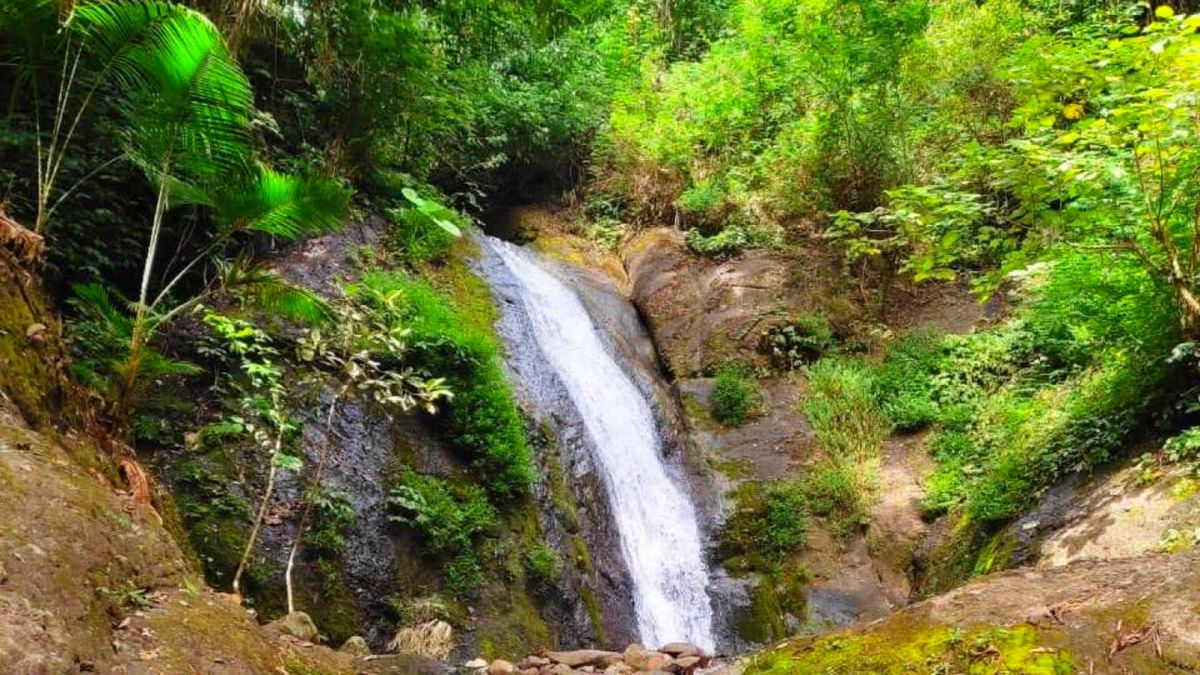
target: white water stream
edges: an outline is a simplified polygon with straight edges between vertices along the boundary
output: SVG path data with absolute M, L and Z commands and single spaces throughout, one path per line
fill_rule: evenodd
M 611 503 L 625 559 L 632 579 L 640 640 L 651 649 L 672 641 L 685 640 L 710 651 L 713 647 L 712 610 L 706 591 L 707 579 L 695 510 L 686 494 L 670 479 L 661 457 L 661 443 L 656 422 L 648 401 L 603 345 L 593 321 L 575 293 L 522 248 L 488 237 L 485 243 L 497 253 L 521 287 L 524 306 L 540 350 L 564 384 L 592 440 Z

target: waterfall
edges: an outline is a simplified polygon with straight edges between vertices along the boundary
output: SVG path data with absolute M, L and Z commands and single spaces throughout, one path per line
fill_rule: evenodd
M 541 354 L 565 387 L 585 426 L 611 503 L 624 558 L 632 580 L 638 631 L 642 642 L 652 648 L 683 639 L 709 650 L 713 649 L 712 611 L 706 590 L 707 580 L 695 510 L 687 495 L 672 480 L 662 459 L 660 434 L 648 400 L 603 345 L 592 319 L 574 291 L 547 270 L 525 249 L 491 238 L 480 238 L 498 257 L 520 287 L 520 297 Z

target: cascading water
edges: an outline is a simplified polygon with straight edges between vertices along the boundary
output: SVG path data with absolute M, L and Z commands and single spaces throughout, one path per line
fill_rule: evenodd
M 696 513 L 691 502 L 669 476 L 661 456 L 661 440 L 649 402 L 604 347 L 591 318 L 576 294 L 524 249 L 492 238 L 482 238 L 484 245 L 497 255 L 520 287 L 520 297 L 540 351 L 566 389 L 590 436 L 616 521 L 622 552 L 632 579 L 639 636 L 651 648 L 671 641 L 686 640 L 706 649 L 713 649 L 712 610 L 706 590 L 708 578 L 703 561 Z

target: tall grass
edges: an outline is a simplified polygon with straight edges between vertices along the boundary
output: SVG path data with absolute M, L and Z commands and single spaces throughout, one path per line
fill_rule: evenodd
M 808 393 L 799 405 L 813 428 L 814 434 L 824 453 L 822 462 L 811 471 L 805 481 L 805 489 L 811 513 L 826 518 L 836 535 L 848 536 L 867 521 L 867 505 L 873 501 L 878 488 L 882 443 L 891 431 L 891 425 L 874 401 L 875 384 L 872 372 L 864 363 L 836 359 L 823 359 L 808 369 Z

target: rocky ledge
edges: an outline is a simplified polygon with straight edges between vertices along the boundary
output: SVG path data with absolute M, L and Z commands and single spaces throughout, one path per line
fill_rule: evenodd
M 592 673 L 602 675 L 627 675 L 637 673 L 673 673 L 681 675 L 688 675 L 710 665 L 713 657 L 694 645 L 684 642 L 673 642 L 652 651 L 639 644 L 632 644 L 622 652 L 589 649 L 569 651 L 543 651 L 526 657 L 516 664 L 502 660 L 487 661 L 481 658 L 464 663 L 461 671 L 475 675 L 570 675 Z

